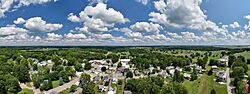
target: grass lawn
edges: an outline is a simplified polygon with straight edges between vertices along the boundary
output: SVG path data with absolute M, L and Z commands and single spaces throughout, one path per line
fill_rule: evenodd
M 117 89 L 116 94 L 123 94 L 123 86 L 121 85 L 116 85 Z
M 197 94 L 198 91 L 196 90 L 199 88 L 200 80 L 191 81 L 185 80 L 183 83 L 183 84 L 187 89 L 189 93 L 190 94 Z
M 120 85 L 116 84 L 117 89 L 116 94 L 123 94 L 124 89 L 125 85 L 125 82 L 123 78 L 122 81 L 122 85 Z
M 60 81 L 58 80 L 56 81 L 52 81 L 52 85 L 54 89 L 55 88 L 59 86 L 60 86 Z
M 237 53 L 236 52 L 235 56 L 240 56 L 241 55 L 245 57 L 245 59 L 250 59 L 250 52 L 246 51 L 245 52 Z
M 187 50 L 176 50 L 174 51 L 168 51 L 166 54 L 178 56 L 189 56 L 194 53 L 200 53 L 198 54 L 203 55 L 204 58 L 204 54 L 208 51 L 201 51 Z M 209 56 L 209 59 L 219 59 L 221 55 L 221 53 L 223 50 L 219 51 L 209 51 L 213 53 L 211 54 L 213 55 Z M 192 58 L 192 63 L 198 62 L 197 61 L 198 57 L 194 57 L 196 58 Z
M 59 93 L 60 94 L 70 94 L 70 89 L 69 88 Z
M 105 94 L 105 92 L 101 92 L 98 88 L 98 84 L 97 84 L 94 89 L 95 90 L 95 94 Z
M 34 94 L 33 90 L 28 89 L 24 89 L 17 94 Z
M 185 80 L 183 84 L 188 90 L 189 94 L 210 94 L 211 90 L 214 88 L 217 94 L 227 94 L 227 90 L 226 85 L 221 85 L 216 82 L 212 79 L 214 79 L 214 76 L 209 76 L 205 74 L 202 77 L 197 80 L 193 81 L 191 81 Z
M 250 64 L 248 64 L 248 68 L 247 75 L 250 75 Z
M 29 87 L 32 87 L 31 83 L 30 82 L 28 83 L 25 84 Z
M 105 92 L 96 92 L 96 94 L 105 94 Z

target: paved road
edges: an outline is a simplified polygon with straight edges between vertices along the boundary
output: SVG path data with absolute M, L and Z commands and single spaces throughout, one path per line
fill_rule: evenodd
M 75 79 L 63 85 L 52 89 L 48 91 L 45 91 L 44 94 L 51 94 L 53 92 L 58 92 L 56 93 L 62 92 L 62 91 L 67 89 L 68 88 L 69 88 L 77 82 L 79 81 L 79 78 L 75 78 Z
M 227 90 L 228 94 L 232 94 L 231 91 L 231 87 L 230 86 L 231 80 L 229 74 L 229 72 L 230 68 L 227 68 L 226 70 L 227 82 Z
M 226 85 L 227 83 L 227 90 L 228 94 L 235 94 L 234 90 L 233 89 L 234 87 L 231 83 L 230 74 L 229 70 L 230 72 L 230 68 L 228 66 L 228 58 L 229 58 L 227 55 L 226 59 L 227 57 L 226 67 L 227 65 L 226 71 L 226 75 L 227 79 L 225 80 L 227 80 Z
M 78 87 L 74 93 L 72 94 L 81 94 L 82 90 L 82 88 Z
M 27 86 L 26 84 L 22 83 L 20 83 L 20 87 L 23 89 L 31 89 L 32 91 L 32 88 Z

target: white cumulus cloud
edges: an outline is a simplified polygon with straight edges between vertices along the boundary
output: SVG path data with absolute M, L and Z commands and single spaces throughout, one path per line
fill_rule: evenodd
M 55 41 L 60 40 L 64 37 L 63 36 L 58 34 L 53 33 L 49 33 L 48 32 L 47 37 L 48 35 L 47 40 L 51 41 Z
M 48 23 L 45 21 L 40 17 L 35 17 L 28 19 L 24 25 L 25 27 L 29 29 L 34 31 L 38 31 L 49 32 L 56 31 L 62 28 L 64 26 L 61 24 L 56 24 Z
M 195 29 L 205 31 L 210 31 L 221 32 L 221 30 L 214 22 L 207 20 L 207 17 L 200 8 L 201 0 L 162 0 L 158 1 L 155 1 L 155 8 L 159 11 L 157 12 L 152 12 L 148 15 L 151 17 L 149 20 L 160 24 L 163 24 L 168 27 L 180 28 L 184 28 Z
M 28 33 L 28 30 L 21 28 L 13 26 L 9 26 L 5 27 L 1 27 L 0 30 L 0 36 L 6 36 L 11 35 L 15 35 L 23 33 Z
M 5 16 L 5 13 L 11 11 L 16 10 L 21 7 L 26 6 L 28 6 L 32 4 L 34 5 L 39 4 L 43 4 L 51 2 L 55 2 L 59 0 L 0 0 L 0 18 Z M 18 5 L 13 5 L 16 4 Z
M 135 24 L 130 26 L 130 28 L 132 31 L 139 32 L 154 33 L 155 34 L 159 33 L 162 28 L 163 27 L 158 24 L 155 24 L 151 22 L 152 23 L 144 22 L 136 22 Z
M 87 38 L 86 35 L 82 34 L 77 34 L 67 33 L 69 34 L 65 34 L 64 37 L 70 39 L 83 39 Z
M 137 0 L 135 1 L 143 4 L 143 5 L 147 5 L 150 0 Z
M 231 24 L 229 24 L 229 27 L 233 28 L 237 28 L 240 27 L 239 23 L 238 22 L 234 22 Z
M 127 19 L 123 16 L 121 12 L 117 11 L 112 8 L 107 8 L 107 5 L 103 3 L 98 3 L 97 5 L 93 7 L 94 6 L 89 6 L 85 7 L 85 9 L 79 13 L 79 17 L 71 13 L 69 14 L 68 19 L 73 22 L 80 22 L 82 21 L 84 26 L 80 29 L 89 32 L 98 33 L 102 32 L 106 32 L 113 28 L 114 28 L 115 24 L 119 23 L 123 23 L 128 22 L 128 19 Z
M 16 24 L 24 24 L 26 22 L 23 18 L 19 18 L 13 22 Z
M 13 7 L 18 8 L 24 6 L 28 6 L 32 4 L 44 4 L 50 2 L 55 2 L 59 0 L 16 0 L 18 1 L 18 5 L 17 5 Z

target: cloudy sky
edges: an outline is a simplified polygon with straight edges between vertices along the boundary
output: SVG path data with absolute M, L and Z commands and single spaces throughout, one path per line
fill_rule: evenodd
M 24 46 L 39 45 L 122 45 L 200 45 L 250 45 L 250 0 L 0 0 L 0 46 L 16 46 L 20 45 Z

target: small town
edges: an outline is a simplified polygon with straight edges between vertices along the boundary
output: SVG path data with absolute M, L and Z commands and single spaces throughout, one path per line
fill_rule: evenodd
M 250 0 L 0 0 L 0 94 L 250 94 Z
M 173 48 L 166 49 L 149 47 L 145 48 L 134 47 L 122 48 L 117 47 L 112 50 L 90 48 L 91 50 L 83 48 L 62 49 L 58 48 L 35 49 L 12 49 L 13 51 L 6 49 L 1 49 L 2 52 L 6 53 L 1 56 L 1 60 L 6 62 L 2 64 L 1 74 L 8 70 L 9 66 L 13 66 L 13 71 L 2 75 L 10 75 L 13 80 L 16 79 L 17 83 L 11 82 L 11 85 L 19 85 L 12 87 L 21 94 L 133 94 L 142 91 L 152 94 L 180 92 L 180 94 L 188 94 L 199 93 L 202 87 L 205 91 L 209 93 L 213 92 L 223 94 L 230 92 L 230 94 L 239 94 L 236 92 L 248 92 L 249 88 L 248 79 L 248 68 L 250 62 L 250 58 L 246 54 L 250 54 L 249 52 L 243 50 L 239 50 L 235 52 L 227 50 L 217 50 L 218 48 L 213 48 L 215 51 L 204 51 L 205 47 L 201 51 L 189 50 L 181 50 Z M 11 56 L 9 59 L 5 56 Z

